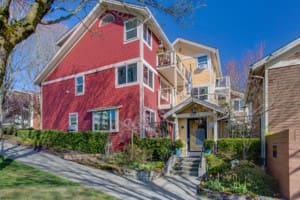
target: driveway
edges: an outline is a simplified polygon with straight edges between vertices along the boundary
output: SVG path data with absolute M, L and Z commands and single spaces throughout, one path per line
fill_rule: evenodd
M 30 148 L 22 146 L 13 145 L 5 141 L 0 150 L 0 155 L 8 157 L 22 162 L 33 167 L 49 172 L 58 176 L 64 177 L 86 186 L 96 188 L 111 194 L 119 199 L 123 199 L 130 200 L 128 199 L 143 200 L 168 200 L 172 199 L 177 200 L 193 200 L 198 199 L 196 193 L 196 184 L 199 183 L 196 177 L 187 177 L 173 176 L 160 178 L 152 182 L 144 182 L 129 178 L 116 175 L 107 171 L 97 169 L 85 166 L 69 161 L 64 160 L 56 156 L 43 152 L 38 152 Z

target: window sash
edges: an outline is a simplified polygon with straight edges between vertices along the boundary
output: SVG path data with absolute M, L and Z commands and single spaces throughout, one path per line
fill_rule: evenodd
M 151 47 L 152 45 L 152 33 L 151 31 L 146 24 L 144 24 L 143 29 L 143 38 L 146 43 Z
M 153 71 L 149 69 L 150 68 L 144 65 L 143 70 L 143 76 L 144 84 L 145 84 L 151 88 L 152 90 L 154 87 L 154 80 Z
M 192 90 L 192 95 L 201 100 L 208 100 L 208 87 L 206 86 L 204 87 L 194 87 Z
M 155 125 L 155 112 L 150 110 L 145 110 L 145 113 L 146 125 L 150 127 L 154 127 Z
M 137 19 L 132 19 L 134 20 L 130 20 L 126 22 L 125 23 L 125 35 L 126 41 L 129 40 L 131 40 L 137 38 Z
M 208 56 L 204 55 L 206 56 L 199 56 L 197 59 L 197 69 L 201 69 L 209 67 L 208 66 Z
M 237 111 L 242 111 L 243 110 L 244 102 L 242 99 L 236 99 L 238 100 L 234 100 L 234 104 L 233 107 L 234 105 L 234 110 Z
M 70 131 L 76 131 L 74 132 L 78 131 L 78 114 L 76 113 L 70 113 L 69 116 L 69 126 L 68 130 L 71 130 L 69 129 L 74 128 Z
M 82 94 L 84 91 L 84 80 L 83 76 L 78 76 L 78 78 L 77 76 L 75 80 L 76 86 L 75 86 L 76 88 L 76 94 Z
M 134 64 L 131 64 L 123 66 L 117 68 L 117 73 L 118 81 L 117 79 L 118 85 L 120 85 L 127 84 L 136 82 L 137 80 L 137 63 L 132 63 Z
M 114 110 L 106 110 L 93 112 L 93 131 L 108 131 L 112 132 L 113 131 L 117 131 L 117 110 L 113 109 Z

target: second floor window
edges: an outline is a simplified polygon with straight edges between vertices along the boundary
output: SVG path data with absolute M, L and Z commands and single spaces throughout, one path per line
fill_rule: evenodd
M 78 95 L 84 94 L 84 76 L 77 76 L 75 79 L 75 94 Z
M 137 80 L 137 63 L 133 63 L 133 64 L 126 65 L 119 67 L 117 71 L 118 77 L 118 85 L 122 85 L 136 82 Z
M 131 19 L 133 20 L 129 20 L 124 23 L 125 33 L 125 41 L 133 40 L 133 39 L 137 38 L 137 21 L 138 23 L 137 19 Z
M 144 24 L 143 29 L 143 38 L 146 43 L 147 43 L 150 48 L 152 47 L 152 33 L 151 31 L 146 24 Z
M 194 87 L 192 90 L 192 96 L 200 99 L 201 100 L 208 100 L 208 87 L 206 86 L 204 87 Z
M 153 80 L 154 78 L 153 73 L 148 67 L 144 65 L 143 70 L 143 74 L 144 84 L 145 84 L 151 88 L 152 90 L 154 87 Z
M 235 99 L 233 102 L 233 107 L 234 111 L 240 112 L 243 111 L 244 103 L 245 102 L 241 99 Z
M 107 131 L 112 132 L 117 131 L 118 117 L 118 112 L 116 109 L 112 109 L 110 110 L 106 110 L 93 112 L 93 131 Z
M 197 57 L 197 69 L 207 69 L 208 67 L 208 57 L 206 54 L 205 56 L 201 56 Z

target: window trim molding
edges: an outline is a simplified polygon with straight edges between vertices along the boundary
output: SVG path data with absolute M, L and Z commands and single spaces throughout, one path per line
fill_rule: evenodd
M 245 101 L 241 98 L 234 98 L 233 100 L 232 98 L 233 104 L 233 111 L 239 113 L 244 112 L 244 111 L 241 107 L 241 101 Z M 238 101 L 239 103 L 239 110 L 235 110 L 235 102 Z
M 84 95 L 85 91 L 85 75 L 83 74 L 79 74 L 75 76 L 75 96 L 79 96 Z M 78 93 L 77 90 L 77 79 L 78 77 L 82 77 L 83 81 L 82 86 L 83 87 L 82 92 Z
M 201 85 L 196 85 L 192 87 L 192 89 L 195 88 L 207 87 L 208 88 L 207 99 L 203 101 L 210 101 L 210 95 L 209 97 L 210 91 L 210 85 L 208 84 L 199 84 Z
M 69 132 L 69 128 L 71 127 L 71 115 L 75 115 L 76 117 L 76 130 L 74 131 L 70 131 L 73 132 L 78 132 L 78 112 L 72 112 L 74 113 L 69 113 L 69 118 L 68 122 L 69 121 L 68 126 L 68 130 Z
M 143 85 L 147 88 L 153 92 L 154 92 L 155 84 L 155 74 L 151 67 L 145 63 L 143 63 Z M 148 70 L 148 77 L 149 79 L 150 70 L 152 73 L 152 80 L 153 88 L 152 88 L 147 84 L 144 82 L 144 68 L 145 66 Z
M 98 27 L 102 27 L 108 24 L 115 22 L 116 18 L 112 13 L 106 13 L 101 19 L 99 22 Z M 103 19 L 108 16 L 112 16 L 113 17 L 113 21 L 111 22 L 109 22 L 105 24 L 103 24 Z
M 144 23 L 142 27 L 143 36 L 142 34 L 143 38 L 143 43 L 146 44 L 147 47 L 151 50 L 152 50 L 153 42 L 153 36 L 152 38 L 153 33 L 147 24 Z M 144 30 L 145 32 L 144 28 L 146 25 L 147 31 L 147 37 L 149 37 L 148 32 L 149 29 L 150 31 L 150 43 L 152 44 L 148 44 L 148 41 L 145 41 L 144 36 Z
M 197 54 L 193 56 L 196 60 L 196 66 L 195 71 L 209 70 L 210 72 L 211 68 L 211 57 L 209 53 L 203 53 L 201 54 Z M 203 56 L 207 56 L 207 67 L 205 68 L 198 68 L 198 57 L 202 57 Z
M 112 133 L 119 132 L 119 108 L 117 107 L 113 108 L 111 107 L 107 107 L 107 109 L 104 108 L 100 110 L 96 111 L 91 111 L 92 115 L 92 131 L 95 132 L 107 132 Z M 116 129 L 110 129 L 111 127 L 110 128 L 109 126 L 109 130 L 95 130 L 94 127 L 94 113 L 99 112 L 108 111 L 112 111 L 110 110 L 115 110 L 116 112 L 116 120 L 115 118 L 116 124 L 115 123 Z M 110 121 L 111 122 L 111 119 L 110 117 Z M 110 125 L 112 124 L 110 123 Z
M 139 23 L 138 23 L 139 21 L 137 17 L 136 17 L 123 21 L 123 43 L 125 44 L 136 41 L 137 40 L 139 40 Z M 137 30 L 137 34 L 135 38 L 127 39 L 126 38 L 127 31 L 126 28 L 126 24 L 132 21 L 135 21 L 133 20 L 137 20 L 137 24 L 136 28 Z
M 148 111 L 154 113 L 154 122 L 156 122 L 156 117 L 157 119 L 156 115 L 156 111 L 155 110 L 145 106 L 144 109 L 144 114 L 146 118 L 146 111 Z
M 139 62 L 137 61 L 135 62 L 125 63 L 118 65 L 115 66 L 115 88 L 121 88 L 129 86 L 131 86 L 139 84 Z M 127 66 L 132 64 L 136 64 L 137 68 L 137 80 L 135 82 L 120 84 L 118 84 L 118 69 L 123 66 L 126 66 L 126 77 L 127 75 Z

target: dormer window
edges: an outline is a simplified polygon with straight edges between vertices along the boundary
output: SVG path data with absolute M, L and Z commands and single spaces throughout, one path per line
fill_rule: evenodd
M 111 23 L 115 21 L 115 17 L 111 14 L 107 14 L 102 18 L 100 26 L 103 26 L 109 23 Z
M 206 69 L 208 68 L 208 56 L 206 55 L 202 56 L 197 57 L 197 70 Z

